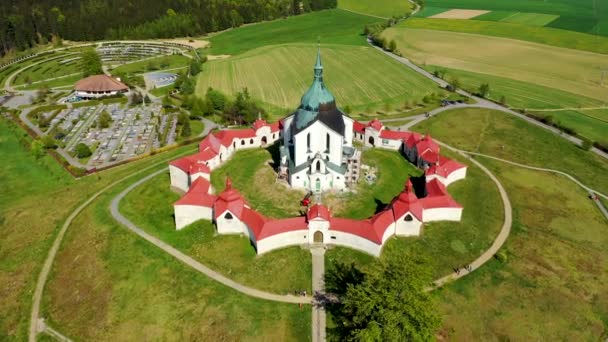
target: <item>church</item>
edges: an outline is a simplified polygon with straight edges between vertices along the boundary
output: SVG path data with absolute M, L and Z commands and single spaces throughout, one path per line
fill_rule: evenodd
M 289 182 L 292 188 L 302 189 L 318 193 L 329 190 L 341 190 L 354 183 L 358 180 L 360 159 L 360 152 L 353 147 L 353 120 L 338 109 L 335 99 L 324 83 L 320 51 L 318 51 L 314 71 L 314 78 L 311 86 L 302 97 L 300 105 L 294 113 L 282 120 L 282 137 L 283 143 L 280 149 L 281 157 L 281 173 Z

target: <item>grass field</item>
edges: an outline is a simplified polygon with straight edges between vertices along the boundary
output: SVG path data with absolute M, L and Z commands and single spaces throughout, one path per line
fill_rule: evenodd
M 298 247 L 287 248 L 257 256 L 247 237 L 234 235 L 217 235 L 215 228 L 210 221 L 199 221 L 177 232 L 173 216 L 173 203 L 181 197 L 170 190 L 169 174 L 161 174 L 137 188 L 127 195 L 121 204 L 121 212 L 129 219 L 140 227 L 213 269 L 236 281 L 252 287 L 281 294 L 290 293 L 297 289 L 311 289 L 311 253 Z M 250 159 L 244 153 L 236 157 Z M 250 200 L 251 205 L 256 208 L 256 202 Z M 246 195 L 252 195 L 248 190 Z
M 487 82 L 490 86 L 490 93 L 488 97 L 498 102 L 504 95 L 507 105 L 513 108 L 525 109 L 539 115 L 551 115 L 557 121 L 568 127 L 574 129 L 577 133 L 594 141 L 600 141 L 608 136 L 608 109 L 592 110 L 576 110 L 576 108 L 593 108 L 607 106 L 604 102 L 551 88 L 505 78 L 459 70 L 427 65 L 426 69 L 431 72 L 441 70 L 446 72 L 446 79 L 457 77 L 463 88 L 473 93 L 478 91 L 480 85 Z M 558 109 L 560 108 L 570 108 L 574 110 L 562 111 L 541 111 L 535 112 L 534 109 Z
M 600 84 L 601 78 L 601 68 L 606 62 L 606 56 L 599 54 L 555 47 L 522 41 L 462 33 L 421 29 L 397 28 L 389 28 L 383 35 L 389 39 L 396 39 L 399 51 L 419 64 L 438 65 L 450 68 L 493 75 L 550 87 L 604 101 L 608 101 L 608 86 Z
M 514 224 L 512 232 L 503 249 L 507 256 L 507 262 L 492 261 L 471 275 L 439 291 L 444 324 L 440 335 L 449 340 L 597 340 L 606 334 L 605 322 L 608 315 L 608 302 L 602 296 L 607 290 L 608 275 L 602 268 L 608 261 L 608 254 L 604 248 L 607 238 L 605 234 L 606 221 L 584 191 L 563 177 L 523 169 L 482 158 L 477 158 L 496 174 L 507 190 L 514 209 Z M 608 163 L 520 120 L 502 113 L 484 110 L 460 110 L 443 113 L 415 127 L 418 131 L 428 130 L 438 139 L 449 144 L 536 165 L 561 169 L 575 175 L 584 182 L 605 191 L 608 185 L 601 175 L 606 173 Z
M 349 10 L 366 14 L 387 18 L 395 16 L 400 17 L 410 13 L 412 10 L 410 2 L 404 1 L 382 0 L 379 1 L 364 0 L 338 0 L 338 8 Z
M 382 21 L 381 19 L 336 9 L 300 15 L 263 23 L 245 26 L 208 37 L 212 45 L 207 53 L 216 55 L 225 54 L 233 55 L 264 46 L 291 43 L 308 43 L 315 44 L 320 40 L 321 44 L 341 44 L 366 46 L 363 30 L 365 25 Z
M 532 26 L 536 26 L 540 27 L 544 26 L 557 19 L 560 16 L 548 14 L 530 13 L 514 13 L 513 15 L 507 16 L 500 20 L 502 22 L 514 23 Z
M 608 54 L 608 38 L 577 32 L 545 27 L 540 27 L 530 26 L 513 23 L 489 21 L 482 21 L 482 18 L 489 17 L 483 20 L 491 20 L 490 17 L 498 20 L 511 15 L 509 12 L 491 12 L 470 20 L 427 19 L 423 18 L 411 18 L 399 24 L 399 27 L 417 28 L 478 34 L 492 36 L 515 39 L 551 45 L 559 47 L 575 49 L 606 54 Z
M 271 46 L 254 50 L 241 55 L 222 60 L 208 62 L 197 83 L 197 95 L 202 96 L 210 86 L 232 95 L 246 86 L 254 97 L 278 107 L 293 110 L 299 105 L 299 100 L 311 83 L 313 76 L 312 68 L 315 60 L 316 49 L 313 45 L 292 44 L 288 45 Z M 402 103 L 406 100 L 419 101 L 427 94 L 441 91 L 434 84 L 422 76 L 406 68 L 372 48 L 335 45 L 323 45 L 321 51 L 324 67 L 324 80 L 341 107 L 348 105 L 354 108 L 381 107 L 386 102 Z
M 61 63 L 62 61 L 77 57 L 74 55 L 70 55 L 63 58 L 54 59 L 50 61 L 35 65 L 18 74 L 13 81 L 13 85 L 21 85 L 30 82 L 40 81 L 61 76 L 63 76 L 80 72 L 80 65 L 78 59 L 67 63 Z
M 608 20 L 608 6 L 599 1 L 557 0 L 544 1 L 526 0 L 513 0 L 509 1 L 493 0 L 430 0 L 425 2 L 426 6 L 432 7 L 447 8 L 479 9 L 495 11 L 510 12 L 523 12 L 543 14 L 551 14 L 560 16 L 557 20 L 550 22 L 548 26 L 569 30 L 590 33 L 607 35 L 600 29 Z
M 398 152 L 394 151 L 379 149 L 371 149 L 363 152 L 361 163 L 377 168 L 377 181 L 371 185 L 366 183 L 364 179 L 360 179 L 356 193 L 350 193 L 342 195 L 336 194 L 324 194 L 323 201 L 331 210 L 333 215 L 339 217 L 344 217 L 356 219 L 364 219 L 373 216 L 377 211 L 382 209 L 397 195 L 402 191 L 409 176 L 418 176 L 422 172 L 404 159 Z
M 59 78 L 48 81 L 44 81 L 33 83 L 29 85 L 25 84 L 18 86 L 13 87 L 17 89 L 30 90 L 35 90 L 40 89 L 45 86 L 49 88 L 62 87 L 66 87 L 72 86 L 79 80 L 83 78 L 81 74 L 72 75 L 65 77 Z
M 181 55 L 170 55 L 168 56 L 163 56 L 140 61 L 122 65 L 116 68 L 110 71 L 114 73 L 139 74 L 154 71 L 161 71 L 166 69 L 170 69 L 188 66 L 190 62 L 190 59 Z M 152 69 L 148 68 L 152 66 Z

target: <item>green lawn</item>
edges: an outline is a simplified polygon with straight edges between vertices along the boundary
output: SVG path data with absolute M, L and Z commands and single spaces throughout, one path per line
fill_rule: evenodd
M 505 22 L 514 23 L 526 25 L 542 27 L 557 19 L 560 16 L 550 14 L 528 13 L 517 13 L 515 14 L 504 18 L 500 21 Z
M 446 73 L 445 79 L 457 77 L 463 88 L 473 93 L 477 92 L 481 84 L 486 83 L 490 84 L 490 93 L 488 97 L 496 102 L 504 97 L 508 106 L 519 109 L 526 109 L 536 115 L 551 115 L 555 121 L 559 122 L 565 126 L 573 129 L 579 134 L 593 141 L 600 141 L 608 136 L 608 109 L 590 110 L 577 110 L 577 108 L 594 108 L 606 106 L 604 102 L 590 98 L 551 88 L 506 78 L 460 70 L 428 65 L 424 68 L 431 72 L 438 70 Z M 573 110 L 561 111 L 541 111 L 535 112 L 534 109 L 558 109 L 560 108 L 569 108 Z
M 311 310 L 307 305 L 302 310 L 295 304 L 284 304 L 255 299 L 241 294 L 210 279 L 176 260 L 164 252 L 118 225 L 110 216 L 108 207 L 111 200 L 123 186 L 96 201 L 74 221 L 74 226 L 67 233 L 54 265 L 51 278 L 48 284 L 42 313 L 52 326 L 75 340 L 186 340 L 229 341 L 244 340 L 297 341 L 310 339 Z M 247 253 L 248 243 L 221 244 L 224 249 L 213 247 L 216 242 L 195 248 L 195 254 L 216 254 L 219 261 L 231 251 L 235 253 Z M 285 264 L 285 260 L 277 259 L 269 265 L 251 255 L 251 262 L 245 266 L 251 274 L 257 273 L 258 281 L 273 285 L 277 279 L 263 277 L 265 266 L 278 268 Z M 190 235 L 188 239 L 212 238 L 211 231 L 179 232 L 170 233 Z M 162 211 L 165 208 L 155 207 L 147 212 Z M 240 275 L 242 270 L 235 267 L 234 272 Z
M 410 13 L 412 11 L 411 4 L 405 1 L 381 0 L 377 1 L 367 0 L 338 0 L 338 8 L 344 9 L 380 17 L 388 18 L 393 16 L 400 17 Z
M 129 219 L 140 227 L 213 269 L 234 280 L 252 287 L 282 294 L 291 293 L 297 289 L 310 289 L 311 259 L 309 251 L 294 247 L 271 252 L 258 257 L 246 236 L 232 235 L 217 235 L 214 225 L 209 221 L 199 221 L 179 231 L 175 230 L 175 224 L 173 216 L 173 204 L 180 196 L 170 190 L 169 173 L 163 173 L 140 186 L 126 196 L 121 205 L 121 212 Z M 256 202 L 247 198 L 253 207 L 257 209 Z M 245 154 L 239 154 L 238 158 L 249 159 Z M 265 152 L 265 150 L 258 150 L 255 152 Z
M 421 175 L 421 171 L 407 161 L 397 151 L 378 149 L 365 150 L 362 156 L 361 163 L 367 165 L 377 168 L 377 181 L 373 184 L 368 184 L 363 178 L 363 170 L 356 193 L 336 194 L 324 194 L 323 203 L 327 205 L 332 211 L 332 215 L 339 217 L 344 217 L 356 219 L 363 219 L 373 216 L 377 211 L 382 209 L 397 195 L 403 190 L 407 180 L 411 176 Z
M 313 44 L 289 44 L 256 49 L 235 57 L 209 62 L 205 65 L 205 71 L 200 74 L 197 84 L 197 95 L 202 96 L 210 86 L 229 94 L 233 94 L 247 87 L 251 95 L 276 107 L 294 110 L 299 104 L 299 100 L 312 82 L 316 48 Z M 324 68 L 324 79 L 328 87 L 336 98 L 339 106 L 343 107 L 347 105 L 359 110 L 371 108 L 383 108 L 386 102 L 400 105 L 406 100 L 420 102 L 425 95 L 442 91 L 432 82 L 372 48 L 340 45 L 322 45 L 321 51 Z
M 190 120 L 191 130 L 192 133 L 191 136 L 196 136 L 200 134 L 204 131 L 204 123 L 199 120 Z
M 62 87 L 71 87 L 78 81 L 83 78 L 81 74 L 72 75 L 48 81 L 44 81 L 36 83 L 29 85 L 24 84 L 24 85 L 14 87 L 17 89 L 32 90 L 40 89 L 45 86 L 49 88 Z
M 211 176 L 211 183 L 217 194 L 225 188 L 226 177 L 230 177 L 234 186 L 244 196 L 254 209 L 266 216 L 276 218 L 285 218 L 300 215 L 300 202 L 306 193 L 299 190 L 291 190 L 275 181 L 276 174 L 272 167 L 273 157 L 278 159 L 278 145 L 274 145 L 266 149 L 249 149 L 235 152 L 231 159 L 218 169 L 214 170 Z
M 322 45 L 329 44 L 366 45 L 363 29 L 365 25 L 382 21 L 381 19 L 358 14 L 338 9 L 334 9 L 294 16 L 263 23 L 245 26 L 215 35 L 209 38 L 212 46 L 208 53 L 217 55 L 222 54 L 233 55 L 264 46 L 297 42 L 315 44 L 320 40 Z
M 180 55 L 167 55 L 135 62 L 122 65 L 116 68 L 111 70 L 112 73 L 139 74 L 147 72 L 158 71 L 188 66 L 191 60 L 187 57 Z
M 68 55 L 63 58 L 59 58 L 35 65 L 18 74 L 15 78 L 13 82 L 14 85 L 21 85 L 30 82 L 35 82 L 67 75 L 81 72 L 80 61 L 76 60 L 65 63 L 61 62 L 77 57 L 79 55 Z
M 399 24 L 399 27 L 404 27 L 468 33 L 477 34 L 522 40 L 566 48 L 576 49 L 599 53 L 608 54 L 608 37 L 600 37 L 588 34 L 547 27 L 539 27 L 523 25 L 515 23 L 488 21 L 481 20 L 491 20 L 488 16 L 492 15 L 492 19 L 499 20 L 503 18 L 492 12 L 491 12 L 470 20 L 431 19 L 417 18 L 411 18 Z M 506 13 L 505 17 L 512 14 Z

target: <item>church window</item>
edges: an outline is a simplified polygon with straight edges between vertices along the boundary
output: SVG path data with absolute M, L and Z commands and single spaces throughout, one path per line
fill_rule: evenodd
M 330 136 L 328 132 L 326 135 L 326 150 L 328 154 L 330 151 Z
M 307 148 L 310 149 L 310 133 L 308 133 L 307 136 Z
M 321 162 L 319 161 L 317 161 L 316 167 L 316 171 L 319 172 L 321 171 Z
M 231 213 L 229 211 L 224 217 L 225 219 L 229 220 L 233 219 L 233 217 Z
M 241 145 L 245 145 L 245 141 L 243 140 L 241 140 Z
M 409 222 L 413 220 L 412 216 L 409 214 L 405 216 L 404 221 L 405 221 Z
M 250 139 L 250 144 L 253 144 L 254 142 L 254 140 L 252 139 Z

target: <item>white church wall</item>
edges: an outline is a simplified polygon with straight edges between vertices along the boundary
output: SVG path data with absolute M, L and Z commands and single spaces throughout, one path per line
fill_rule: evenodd
M 387 240 L 394 235 L 395 235 L 395 224 L 393 221 L 387 228 L 383 234 L 382 239 L 382 243 L 383 245 L 386 241 Z
M 419 236 L 422 222 L 409 212 L 397 219 L 395 223 L 395 234 L 398 236 Z M 405 221 L 405 217 L 409 214 L 412 219 L 411 221 Z
M 365 146 L 369 147 L 380 146 L 379 136 L 379 132 L 374 129 L 370 127 L 366 127 L 365 132 L 365 137 L 364 142 Z M 373 139 L 373 145 L 371 142 Z
M 308 222 L 308 242 L 313 245 L 314 241 L 314 236 L 315 232 L 320 231 L 323 235 L 323 243 L 329 243 L 329 222 L 322 219 L 313 219 Z
M 425 222 L 440 221 L 444 220 L 449 221 L 460 221 L 462 213 L 462 208 L 434 208 L 430 209 L 423 209 L 423 221 Z
M 190 182 L 191 184 L 197 179 L 201 177 L 204 178 L 209 181 L 210 179 L 210 174 L 203 172 L 197 172 L 190 175 Z
M 330 236 L 326 237 L 324 236 L 327 244 L 330 244 L 348 247 L 354 249 L 370 254 L 374 256 L 379 256 L 381 251 L 382 245 L 379 245 L 371 241 L 353 234 L 338 231 L 330 230 L 329 233 Z
M 401 140 L 397 140 L 382 138 L 380 136 L 379 141 L 376 142 L 376 146 L 379 147 L 386 149 L 395 150 L 399 151 L 402 145 L 402 141 Z
M 188 174 L 179 168 L 173 165 L 169 165 L 170 176 L 171 186 L 185 192 L 189 189 L 189 185 Z
M 463 179 L 467 178 L 466 177 L 467 168 L 465 167 L 460 169 L 456 170 L 449 174 L 445 181 L 443 183 L 446 187 L 450 184 L 456 181 Z
M 354 120 L 346 116 L 343 116 L 344 121 L 345 125 L 344 140 L 347 143 L 343 146 L 352 146 L 352 141 L 354 138 L 353 124 Z
M 179 230 L 192 223 L 202 219 L 208 220 L 212 220 L 212 208 L 208 207 L 189 205 L 174 205 L 174 210 L 176 226 L 176 230 Z
M 306 244 L 308 243 L 308 231 L 309 230 L 305 229 L 300 230 L 292 231 L 275 235 L 262 239 L 257 242 L 257 255 L 262 254 L 274 250 L 290 246 Z
M 217 230 L 219 234 L 245 234 L 249 236 L 249 232 L 248 228 L 245 223 L 243 223 L 237 216 L 230 212 L 231 211 L 226 210 L 218 217 L 216 219 Z M 231 219 L 227 219 L 226 216 L 227 213 L 231 213 L 232 217 Z

